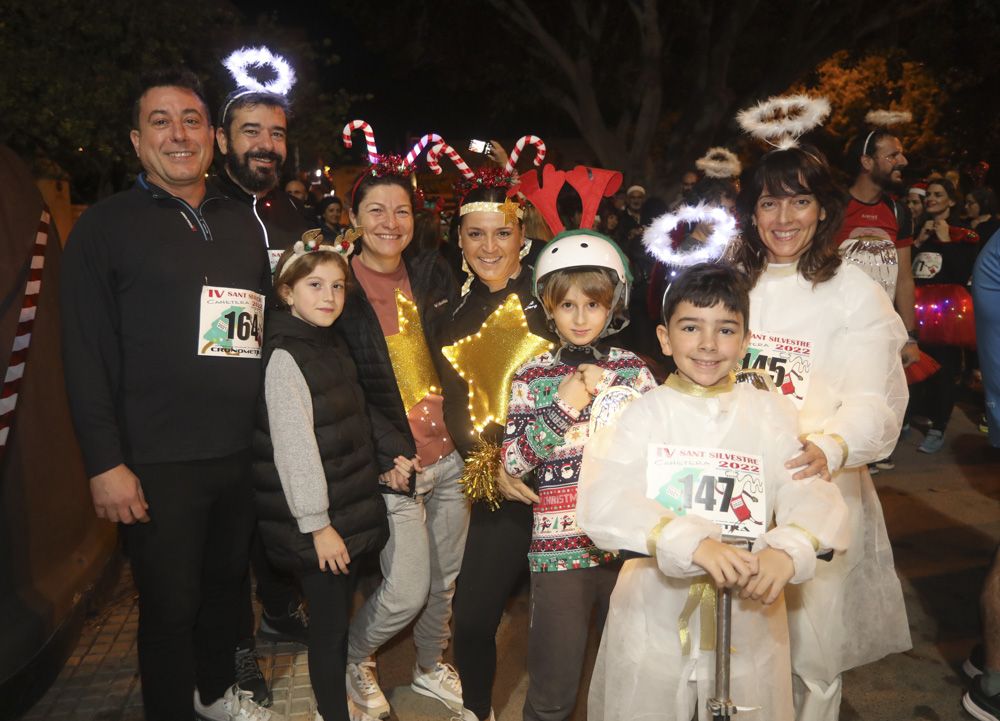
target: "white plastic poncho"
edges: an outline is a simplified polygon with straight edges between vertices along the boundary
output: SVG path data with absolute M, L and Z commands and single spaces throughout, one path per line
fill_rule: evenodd
M 793 265 L 769 265 L 751 293 L 750 326 L 752 334 L 750 364 L 773 371 L 776 382 L 799 407 L 800 429 L 825 452 L 832 475 L 848 506 L 850 534 L 847 552 L 819 565 L 813 582 L 787 590 L 793 671 L 802 678 L 831 682 L 844 671 L 912 647 L 900 583 L 896 575 L 881 506 L 865 464 L 889 456 L 897 440 L 908 397 L 899 351 L 907 338 L 904 327 L 883 290 L 858 268 L 843 264 L 833 278 L 816 286 L 802 278 Z
M 792 481 L 783 461 L 800 448 L 793 406 L 777 396 L 741 384 L 722 394 L 683 382 L 675 375 L 667 383 L 633 402 L 614 425 L 593 436 L 585 451 L 577 504 L 578 523 L 600 548 L 648 553 L 647 541 L 652 529 L 669 517 L 655 541 L 655 558 L 626 561 L 612 596 L 590 689 L 588 716 L 596 721 L 689 721 L 697 706 L 700 720 L 708 720 L 706 702 L 714 693 L 714 588 L 702 569 L 693 563 L 692 555 L 704 537 L 721 538 L 718 525 L 694 515 L 676 516 L 647 494 L 646 463 L 651 444 L 724 449 L 761 456 L 768 519 L 773 517 L 777 525 L 758 539 L 755 549 L 769 545 L 787 551 L 795 564 L 794 584 L 810 578 L 817 564 L 813 540 L 823 548 L 841 548 L 845 539 L 846 509 L 834 485 L 815 479 Z M 749 721 L 790 721 L 793 717 L 786 614 L 781 598 L 770 606 L 733 598 L 731 697 L 740 707 L 762 707 L 759 711 L 739 713 Z

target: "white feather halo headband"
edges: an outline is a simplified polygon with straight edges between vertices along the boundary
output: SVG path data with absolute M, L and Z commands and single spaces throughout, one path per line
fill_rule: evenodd
M 865 122 L 871 125 L 882 127 L 890 127 L 895 125 L 906 124 L 912 122 L 912 113 L 908 111 L 878 110 L 870 110 L 865 117 Z
M 721 257 L 729 243 L 736 234 L 736 219 L 723 208 L 700 203 L 696 206 L 683 206 L 675 212 L 664 214 L 653 221 L 643 234 L 642 240 L 647 251 L 661 261 L 669 265 L 686 267 L 701 262 L 713 261 Z M 706 241 L 697 248 L 686 252 L 679 252 L 673 249 L 672 231 L 681 223 L 711 223 L 714 227 Z
M 823 123 L 831 111 L 830 105 L 826 98 L 813 98 L 806 95 L 794 95 L 773 97 L 754 106 L 740 111 L 736 118 L 740 126 L 748 133 L 779 149 L 785 149 L 797 146 L 797 141 L 802 135 Z
M 295 81 L 295 73 L 286 59 L 271 52 L 267 47 L 245 47 L 233 52 L 223 62 L 238 86 L 248 91 L 266 92 L 284 96 L 288 94 Z M 275 74 L 275 78 L 267 83 L 262 83 L 250 74 L 248 69 L 254 67 L 269 67 Z
M 734 152 L 722 146 L 709 149 L 704 156 L 695 161 L 696 167 L 704 173 L 706 177 L 715 178 L 734 178 L 739 176 L 742 171 L 742 166 L 740 160 Z

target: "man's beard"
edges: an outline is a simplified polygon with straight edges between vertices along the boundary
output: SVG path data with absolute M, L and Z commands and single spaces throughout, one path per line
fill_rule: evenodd
M 884 191 L 890 191 L 895 193 L 899 193 L 904 189 L 904 185 L 901 172 L 899 180 L 895 180 L 892 176 L 895 171 L 891 171 L 886 174 L 879 172 L 872 173 L 872 180 Z
M 242 157 L 232 153 L 225 156 L 225 166 L 230 175 L 242 188 L 250 193 L 257 193 L 271 190 L 278 184 L 278 169 L 286 159 L 273 151 L 257 151 L 245 153 Z M 250 164 L 252 159 L 267 160 L 274 161 L 274 167 L 253 169 Z

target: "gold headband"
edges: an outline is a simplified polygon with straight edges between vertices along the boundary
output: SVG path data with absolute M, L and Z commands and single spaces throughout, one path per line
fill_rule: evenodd
M 473 202 L 462 205 L 459 211 L 460 217 L 475 212 L 485 212 L 502 213 L 505 217 L 505 222 L 513 224 L 515 221 L 523 218 L 524 212 L 523 208 L 516 202 L 507 197 L 503 203 L 483 201 Z

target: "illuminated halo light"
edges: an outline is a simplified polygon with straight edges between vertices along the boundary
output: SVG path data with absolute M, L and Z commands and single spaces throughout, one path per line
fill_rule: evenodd
M 725 209 L 700 203 L 696 206 L 683 206 L 675 212 L 665 214 L 656 219 L 643 234 L 643 242 L 648 252 L 667 265 L 686 267 L 697 263 L 717 260 L 724 252 L 731 239 L 736 235 L 736 220 Z M 713 229 L 707 240 L 696 249 L 680 252 L 673 249 L 671 233 L 681 223 L 693 223 L 712 223 Z
M 287 95 L 295 81 L 295 74 L 290 65 L 283 57 L 272 53 L 267 47 L 245 47 L 235 51 L 225 59 L 224 64 L 231 74 L 238 86 L 248 90 L 272 93 L 283 96 Z M 269 67 L 275 72 L 276 78 L 266 83 L 261 83 L 248 72 L 249 68 L 254 67 Z
M 734 178 L 740 175 L 742 168 L 741 162 L 735 153 L 729 149 L 721 146 L 709 149 L 704 156 L 695 161 L 696 167 L 704 173 L 706 177 L 715 178 Z
M 740 126 L 748 133 L 780 149 L 796 147 L 798 138 L 815 127 L 822 124 L 831 111 L 829 102 L 824 98 L 812 98 L 806 95 L 794 95 L 773 97 L 754 106 L 740 111 L 736 118 Z
M 912 121 L 912 114 L 908 111 L 878 110 L 871 110 L 866 114 L 865 119 L 866 123 L 877 126 L 886 127 L 909 123 Z

